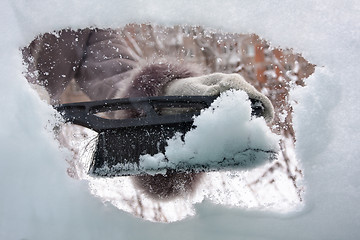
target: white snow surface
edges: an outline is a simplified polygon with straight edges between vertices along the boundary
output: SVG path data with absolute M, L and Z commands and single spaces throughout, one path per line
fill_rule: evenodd
M 303 1 L 287 0 L 279 2 L 274 0 L 262 1 L 244 0 L 214 1 L 210 0 L 188 1 L 181 0 L 173 1 L 83 1 L 3 0 L 0 12 L 1 23 L 0 66 L 1 70 L 0 107 L 1 112 L 0 145 L 0 239 L 202 239 L 360 239 L 360 205 L 359 120 L 358 105 L 359 90 L 358 60 L 360 56 L 360 2 L 356 0 L 341 1 L 335 0 Z M 78 28 L 91 26 L 104 27 L 118 27 L 130 22 L 149 22 L 169 25 L 178 24 L 202 25 L 206 27 L 230 32 L 255 33 L 270 41 L 273 46 L 291 47 L 317 66 L 315 73 L 306 82 L 306 87 L 296 89 L 291 93 L 294 111 L 294 125 L 297 137 L 296 152 L 304 170 L 306 190 L 305 207 L 294 212 L 285 214 L 269 213 L 251 210 L 232 209 L 204 202 L 196 206 L 198 215 L 186 220 L 169 224 L 156 224 L 133 217 L 109 205 L 105 205 L 89 193 L 85 183 L 70 179 L 66 173 L 66 151 L 59 149 L 58 144 L 44 127 L 52 124 L 54 111 L 41 101 L 27 83 L 23 75 L 20 48 L 28 44 L 38 34 L 67 27 Z

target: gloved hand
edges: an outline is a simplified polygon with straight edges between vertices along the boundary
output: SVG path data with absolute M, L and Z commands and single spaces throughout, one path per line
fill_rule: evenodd
M 178 79 L 174 80 L 167 85 L 165 89 L 165 95 L 172 96 L 199 95 L 208 96 L 219 95 L 223 92 L 231 89 L 242 90 L 248 94 L 249 98 L 258 100 L 262 102 L 264 107 L 264 117 L 267 122 L 272 122 L 274 115 L 274 110 L 273 106 L 268 98 L 255 89 L 253 86 L 246 82 L 244 78 L 238 74 L 233 74 L 213 73 L 215 74 L 206 75 L 198 77 L 194 77 Z

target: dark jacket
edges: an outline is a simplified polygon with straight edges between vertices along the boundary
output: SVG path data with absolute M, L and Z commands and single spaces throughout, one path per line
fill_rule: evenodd
M 27 79 L 32 83 L 36 83 L 45 86 L 53 100 L 58 100 L 66 86 L 73 78 L 84 92 L 93 100 L 112 98 L 123 79 L 127 78 L 137 63 L 126 48 L 116 32 L 112 30 L 88 29 L 75 31 L 71 30 L 64 30 L 54 33 L 47 33 L 35 39 L 28 48 L 23 49 L 24 61 L 28 66 Z
M 130 52 L 125 41 L 119 32 L 109 29 L 85 29 L 83 30 L 62 30 L 58 32 L 50 33 L 45 34 L 36 38 L 28 47 L 23 50 L 24 61 L 28 69 L 27 76 L 28 82 L 39 84 L 45 86 L 49 93 L 52 100 L 57 101 L 69 82 L 73 79 L 88 96 L 91 100 L 96 100 L 109 99 L 117 97 L 129 97 L 152 96 L 162 95 L 162 90 L 166 84 L 175 79 L 190 77 L 198 74 L 183 65 L 172 63 L 144 63 L 140 64 Z M 119 91 L 123 94 L 119 96 Z

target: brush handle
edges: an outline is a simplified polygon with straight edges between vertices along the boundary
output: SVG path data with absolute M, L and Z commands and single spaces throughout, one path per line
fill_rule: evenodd
M 126 98 L 76 103 L 63 104 L 54 106 L 57 111 L 61 113 L 66 122 L 69 122 L 89 128 L 97 132 L 102 132 L 108 130 L 119 129 L 131 127 L 146 126 L 163 125 L 189 122 L 193 122 L 193 116 L 199 114 L 201 109 L 209 107 L 213 101 L 218 97 L 216 96 L 164 96 L 158 97 Z M 118 110 L 139 110 L 143 112 L 144 116 L 139 118 L 121 119 L 107 119 L 94 115 L 101 112 L 107 112 L 116 111 Z M 162 108 L 184 108 L 196 110 L 189 113 L 176 114 L 172 115 L 161 115 L 157 110 Z

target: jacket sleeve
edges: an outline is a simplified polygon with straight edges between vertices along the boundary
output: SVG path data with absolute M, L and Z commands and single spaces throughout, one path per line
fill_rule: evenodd
M 28 70 L 26 75 L 29 82 L 44 86 L 49 93 L 52 100 L 57 102 L 69 82 L 74 79 L 83 91 L 93 100 L 109 99 L 115 97 L 118 90 L 125 87 L 124 80 L 128 78 L 132 69 L 136 66 L 136 62 L 128 50 L 119 33 L 114 30 L 106 29 L 102 30 L 98 29 L 85 29 L 76 31 L 67 29 L 52 33 L 47 33 L 35 39 L 28 48 L 23 49 L 24 60 Z
M 110 99 L 116 97 L 118 92 L 126 88 L 130 84 L 125 80 L 129 80 L 132 70 L 137 66 L 137 62 L 130 52 L 120 33 L 115 30 L 105 29 L 94 29 L 90 34 L 84 54 L 83 60 L 76 76 L 76 81 L 84 92 L 93 100 Z
M 26 77 L 30 83 L 38 84 L 44 86 L 49 93 L 51 98 L 55 101 L 59 99 L 66 86 L 75 76 L 79 70 L 83 58 L 83 54 L 86 48 L 87 42 L 91 31 L 88 29 L 75 31 L 67 29 L 52 33 L 47 33 L 36 38 L 28 47 L 23 49 L 24 62 L 27 66 Z

